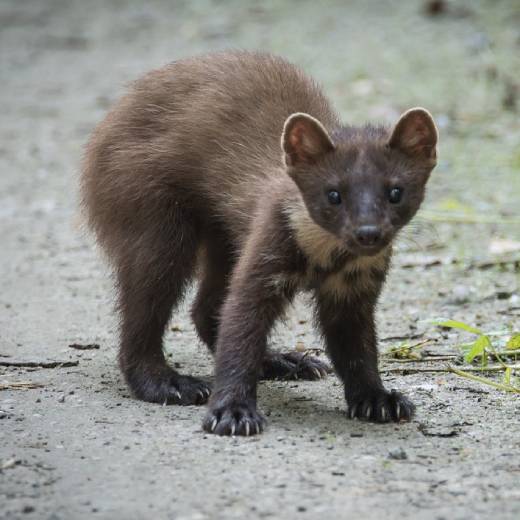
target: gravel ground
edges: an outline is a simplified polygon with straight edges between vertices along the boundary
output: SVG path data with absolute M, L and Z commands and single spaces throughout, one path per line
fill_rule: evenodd
M 517 397 L 445 372 L 415 372 L 415 368 L 443 368 L 443 363 L 400 364 L 382 360 L 385 384 L 408 393 L 419 407 L 416 419 L 408 425 L 375 425 L 346 420 L 340 382 L 333 376 L 319 382 L 273 382 L 260 384 L 260 404 L 270 423 L 264 435 L 252 438 L 219 438 L 203 434 L 200 425 L 205 409 L 194 407 L 163 407 L 130 399 L 116 365 L 117 333 L 109 274 L 89 237 L 82 230 L 76 201 L 79 158 L 89 133 L 128 82 L 142 72 L 177 58 L 210 49 L 235 47 L 276 51 L 301 65 L 321 81 L 346 120 L 357 124 L 367 119 L 391 122 L 406 107 L 422 104 L 433 111 L 441 131 L 441 161 L 433 176 L 425 213 L 403 236 L 379 312 L 382 351 L 405 340 L 432 340 L 425 348 L 432 354 L 452 355 L 467 335 L 439 330 L 431 321 L 440 317 L 460 319 L 492 332 L 520 326 L 519 262 L 496 263 L 519 255 L 520 145 L 519 115 L 520 11 L 517 1 L 452 2 L 436 16 L 426 15 L 420 2 L 285 2 L 250 3 L 235 1 L 174 2 L 76 1 L 3 1 L 0 5 L 0 238 L 0 508 L 0 518 L 75 519 L 158 519 L 307 518 L 515 519 L 520 518 L 520 401 Z M 183 311 L 175 315 L 166 341 L 169 354 L 184 372 L 210 376 L 214 366 Z M 302 297 L 272 339 L 279 348 L 320 347 L 312 331 L 308 309 Z M 462 214 L 470 223 L 432 221 L 432 211 Z M 100 346 L 86 350 L 71 349 L 72 344 Z M 37 388 L 13 388 L 19 382 L 30 382 Z M 3 366 L 16 363 L 35 363 L 34 367 Z M 387 370 L 399 367 L 411 369 L 407 374 Z

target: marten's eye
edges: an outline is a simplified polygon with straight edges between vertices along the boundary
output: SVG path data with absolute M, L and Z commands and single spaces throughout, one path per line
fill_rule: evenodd
M 396 187 L 395 187 L 390 190 L 388 197 L 390 203 L 395 204 L 399 203 L 401 201 L 403 192 L 402 188 Z
M 341 196 L 339 192 L 335 190 L 330 190 L 327 195 L 329 203 L 333 205 L 337 205 L 341 204 Z

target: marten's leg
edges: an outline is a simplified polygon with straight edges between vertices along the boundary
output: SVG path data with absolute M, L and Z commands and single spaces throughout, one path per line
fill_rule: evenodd
M 214 230 L 210 237 L 205 241 L 206 249 L 201 264 L 201 273 L 199 287 L 192 309 L 191 314 L 199 337 L 208 347 L 213 354 L 218 334 L 219 319 L 229 283 L 229 277 L 235 262 L 231 253 L 233 249 L 224 233 Z M 295 351 L 287 352 L 275 352 L 267 350 L 260 374 L 260 379 L 272 380 L 274 379 L 285 380 L 289 379 L 316 380 L 324 377 L 332 370 L 328 364 L 309 354 Z
M 374 315 L 375 307 L 380 287 L 373 291 L 361 292 L 357 294 L 353 291 L 344 300 L 331 297 L 325 294 L 318 294 L 316 299 L 317 305 L 317 318 L 326 342 L 326 346 L 336 372 L 343 382 L 349 417 L 379 422 L 410 420 L 413 415 L 415 407 L 408 398 L 396 391 L 388 391 L 384 387 L 379 374 L 378 363 L 377 340 Z
M 179 374 L 168 365 L 163 352 L 162 338 L 173 308 L 179 303 L 192 276 L 195 267 L 197 243 L 195 230 L 189 220 L 178 212 L 174 215 L 171 222 L 158 221 L 155 227 L 151 221 L 134 240 L 128 240 L 119 256 L 118 270 L 119 308 L 121 315 L 121 331 L 120 366 L 127 382 L 136 398 L 152 402 L 189 405 L 205 403 L 210 393 L 209 385 L 195 378 Z
M 234 263 L 233 250 L 230 242 L 224 233 L 215 229 L 205 241 L 205 251 L 201 260 L 198 291 L 192 306 L 191 315 L 199 337 L 206 345 L 213 354 L 216 345 L 221 308 L 226 296 L 229 278 Z
M 282 315 L 286 306 L 293 298 L 294 290 L 279 291 L 273 290 L 272 279 L 286 268 L 286 253 L 283 248 L 287 241 L 284 236 L 276 237 L 276 229 L 264 224 L 259 226 L 249 239 L 230 277 L 229 286 L 220 314 L 216 352 L 215 388 L 202 426 L 206 431 L 222 435 L 248 435 L 261 432 L 265 422 L 263 416 L 256 410 L 257 384 L 266 354 L 267 338 L 276 319 Z M 280 253 L 276 256 L 271 253 L 273 249 Z M 269 256 L 270 261 L 264 260 Z

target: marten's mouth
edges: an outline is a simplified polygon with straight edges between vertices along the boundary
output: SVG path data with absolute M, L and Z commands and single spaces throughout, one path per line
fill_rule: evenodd
M 380 225 L 374 224 L 363 224 L 348 230 L 345 237 L 348 250 L 353 254 L 357 256 L 364 256 L 368 257 L 376 255 L 388 246 L 392 238 L 390 233 Z
M 389 242 L 388 240 L 383 240 L 379 241 L 375 244 L 368 245 L 362 244 L 355 240 L 350 239 L 347 244 L 348 251 L 352 254 L 356 256 L 361 256 L 370 257 L 374 256 L 378 254 L 382 251 L 388 246 Z
M 380 244 L 372 246 L 362 246 L 356 245 L 355 247 L 355 251 L 353 252 L 359 256 L 374 256 L 381 252 L 386 246 L 384 246 Z

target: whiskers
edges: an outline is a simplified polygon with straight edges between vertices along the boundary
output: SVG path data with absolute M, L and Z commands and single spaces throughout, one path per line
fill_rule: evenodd
M 444 245 L 439 235 L 438 230 L 434 223 L 421 219 L 417 217 L 400 231 L 395 241 L 395 247 L 396 251 L 405 252 L 414 252 L 419 251 L 423 252 L 428 250 L 443 249 Z

